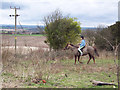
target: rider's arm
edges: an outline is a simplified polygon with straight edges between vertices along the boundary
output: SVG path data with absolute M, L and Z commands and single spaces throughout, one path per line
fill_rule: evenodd
M 83 39 L 80 45 L 81 46 L 85 46 L 85 41 Z

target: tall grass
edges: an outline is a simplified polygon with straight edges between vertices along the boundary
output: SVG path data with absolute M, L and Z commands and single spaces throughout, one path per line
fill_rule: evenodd
M 51 73 L 55 73 L 59 70 L 56 71 L 56 69 L 53 69 L 53 65 L 54 63 L 49 62 L 51 61 L 58 62 L 59 60 L 68 59 L 66 58 L 71 57 L 71 52 L 61 51 L 55 51 L 57 52 L 53 51 L 52 52 L 46 51 L 42 50 L 44 49 L 39 48 L 38 50 L 34 51 L 29 51 L 29 53 L 23 53 L 22 49 L 17 49 L 17 53 L 15 55 L 14 50 L 7 48 L 8 49 L 4 48 L 2 50 L 2 57 L 3 69 L 2 67 L 3 71 L 2 75 L 3 77 L 3 82 L 6 83 L 11 83 L 11 82 L 16 84 L 26 82 L 27 83 L 31 82 L 31 80 L 36 79 L 40 79 L 40 80 L 44 79 L 48 79 L 49 78 L 49 74 Z M 10 78 L 13 77 L 14 77 L 14 79 Z M 45 75 L 46 77 L 43 76 Z M 5 79 L 8 78 L 10 79 Z M 17 80 L 17 83 L 16 82 Z
M 14 50 L 2 48 L 2 56 L 3 70 L 2 74 L 3 82 L 3 87 L 23 87 L 28 86 L 35 82 L 34 80 L 47 80 L 50 84 L 54 86 L 55 85 L 55 81 L 51 81 L 56 79 L 56 80 L 61 82 L 65 77 L 67 75 L 69 75 L 73 77 L 73 74 L 77 74 L 77 73 L 81 75 L 84 74 L 88 75 L 89 72 L 90 76 L 93 72 L 94 74 L 98 73 L 111 71 L 110 72 L 116 73 L 116 70 L 112 62 L 112 65 L 110 60 L 110 64 L 105 64 L 105 62 L 107 63 L 109 62 L 110 58 L 105 56 L 106 54 L 101 53 L 101 55 L 105 55 L 104 56 L 100 56 L 99 61 L 95 61 L 99 64 L 94 65 L 92 61 L 89 63 L 92 65 L 87 65 L 86 63 L 88 58 L 87 56 L 82 58 L 82 60 L 85 64 L 81 65 L 83 64 L 74 65 L 74 56 L 72 53 L 72 51 L 63 51 L 65 50 L 58 51 L 54 51 L 48 52 L 50 51 L 44 51 L 43 49 L 39 48 L 38 50 L 34 51 L 29 51 L 29 53 L 23 53 L 22 49 L 18 49 L 16 55 L 16 57 L 14 51 Z M 100 60 L 101 60 L 105 58 L 105 59 L 109 61 L 104 61 L 103 62 L 102 64 Z M 109 54 L 112 55 L 110 54 L 112 53 L 107 53 L 109 57 Z M 103 64 L 102 66 L 100 65 Z M 63 76 L 58 76 L 61 75 Z M 65 82 L 67 82 L 66 80 Z

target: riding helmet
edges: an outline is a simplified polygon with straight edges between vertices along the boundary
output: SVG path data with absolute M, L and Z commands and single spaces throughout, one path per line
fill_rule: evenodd
M 84 39 L 84 36 L 81 36 L 82 39 Z

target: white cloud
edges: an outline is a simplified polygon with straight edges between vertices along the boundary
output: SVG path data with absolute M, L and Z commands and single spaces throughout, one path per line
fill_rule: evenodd
M 42 22 L 43 17 L 49 14 L 55 10 L 59 8 L 65 15 L 70 14 L 71 17 L 77 17 L 82 24 L 82 26 L 96 26 L 102 23 L 106 24 L 108 25 L 116 22 L 117 20 L 117 9 L 118 1 L 112 0 L 11 0 L 11 2 L 15 2 L 16 4 L 20 4 L 22 6 L 21 9 L 22 10 L 18 10 L 18 14 L 20 14 L 20 18 L 19 16 L 18 21 L 19 21 L 24 24 L 37 24 Z M 0 23 L 1 24 L 14 24 L 14 20 L 13 22 L 9 17 L 8 19 L 8 14 L 13 13 L 15 12 L 13 11 L 9 9 L 9 10 L 0 10 L 1 11 L 2 11 L 2 19 L 0 16 L 0 18 L 3 22 Z M 6 2 L 10 2 L 9 0 L 5 0 Z M 2 20 L 3 18 L 4 20 L 4 21 Z M 5 12 L 7 11 L 8 13 Z

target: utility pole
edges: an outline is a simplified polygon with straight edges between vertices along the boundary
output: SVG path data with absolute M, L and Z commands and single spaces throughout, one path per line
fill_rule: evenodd
M 118 90 L 120 90 L 120 44 L 118 47 L 118 62 L 117 73 L 118 85 Z M 120 22 L 120 0 L 118 3 L 118 22 Z M 118 26 L 118 31 L 120 29 Z
M 17 34 L 16 30 L 17 20 L 17 16 L 21 16 L 17 14 L 17 10 L 21 8 L 19 7 L 20 8 L 15 7 L 11 7 L 10 5 L 10 9 L 14 9 L 15 11 L 15 15 L 9 15 L 11 18 L 12 16 L 15 17 L 15 34 L 14 32 L 15 36 L 15 56 L 16 54 L 16 49 L 17 39 L 16 34 Z

